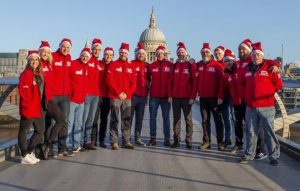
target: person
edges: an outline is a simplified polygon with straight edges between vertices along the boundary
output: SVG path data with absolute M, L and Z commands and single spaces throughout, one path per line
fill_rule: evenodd
M 164 141 L 164 145 L 168 147 L 171 146 L 170 139 L 170 113 L 171 105 L 168 99 L 171 98 L 172 73 L 173 71 L 173 63 L 172 63 L 165 59 L 165 46 L 158 46 L 156 50 L 156 56 L 157 60 L 153 62 L 153 63 L 149 65 L 148 76 L 150 83 L 150 100 L 149 104 L 150 118 L 150 139 L 147 146 L 155 146 L 156 144 L 157 116 L 158 108 L 160 105 L 162 112 L 163 123 Z
M 63 126 L 60 131 L 58 137 L 58 151 L 57 156 L 72 156 L 72 153 L 66 151 L 66 141 L 68 130 L 68 119 L 70 104 L 69 95 L 70 97 L 70 85 L 69 72 L 71 65 L 71 57 L 70 52 L 72 45 L 71 39 L 65 38 L 60 41 L 59 48 L 56 52 L 52 53 L 53 60 L 53 64 L 52 66 L 53 70 L 54 84 L 55 84 L 53 94 L 53 101 L 60 109 L 63 113 L 65 117 L 65 121 Z M 53 125 L 53 119 L 52 122 Z
M 107 129 L 108 117 L 110 110 L 110 100 L 108 96 L 108 86 L 106 82 L 106 79 L 107 69 L 110 64 L 113 60 L 114 54 L 114 49 L 110 47 L 106 47 L 104 50 L 104 55 L 102 61 L 99 61 L 98 69 L 99 71 L 99 84 L 98 82 L 100 89 L 98 106 L 95 115 L 92 131 L 92 145 L 96 146 L 97 140 L 98 138 L 99 142 L 99 146 L 106 149 L 107 145 L 105 143 L 106 133 Z M 98 124 L 98 123 L 100 117 L 100 128 Z
M 84 102 L 86 98 L 87 88 L 86 84 L 88 80 L 88 67 L 89 61 L 91 57 L 91 51 L 89 48 L 85 48 L 81 51 L 80 58 L 72 61 L 72 65 L 70 69 L 70 111 L 68 117 L 68 128 L 67 147 L 67 151 L 70 153 L 77 152 L 81 151 L 81 152 L 85 151 L 81 142 L 82 138 L 83 115 L 84 107 Z
M 271 165 L 278 165 L 278 159 L 280 155 L 280 146 L 274 131 L 274 119 L 275 115 L 274 100 L 274 95 L 278 90 L 282 89 L 282 80 L 279 72 L 272 72 L 269 70 L 270 66 L 274 65 L 274 61 L 272 60 L 265 59 L 260 41 L 252 44 L 253 49 L 251 54 L 252 58 L 252 62 L 247 65 L 241 73 L 241 84 L 245 91 L 244 93 L 247 106 L 246 113 L 246 129 L 247 143 L 246 148 L 244 152 L 244 156 L 240 159 L 240 163 L 247 163 L 255 158 L 256 150 L 257 138 L 260 127 L 263 128 L 265 140 L 265 143 L 267 147 L 269 160 Z
M 45 128 L 45 123 L 41 100 L 43 96 L 43 92 L 44 84 L 42 68 L 38 51 L 34 50 L 28 51 L 27 62 L 28 62 L 25 69 L 21 74 L 19 80 L 19 84 L 18 89 L 20 97 L 20 102 L 19 109 L 21 118 L 20 121 L 20 126 L 18 136 L 18 142 L 21 152 L 21 164 L 35 164 L 41 160 L 37 158 L 33 152 L 37 145 L 42 141 Z M 33 134 L 30 139 L 28 144 L 26 137 L 32 125 L 34 129 Z
M 222 98 L 222 104 L 220 105 L 222 121 L 223 121 L 225 131 L 224 136 L 225 140 L 224 141 L 224 146 L 225 148 L 230 145 L 232 144 L 231 139 L 231 135 L 232 127 L 234 122 L 233 115 L 233 106 L 228 92 L 225 92 L 225 96 L 223 100 Z M 214 49 L 214 55 L 216 59 L 216 61 L 220 63 L 220 64 L 221 65 L 223 72 L 225 68 L 224 59 L 225 49 L 223 46 L 219 46 Z
M 46 115 L 46 118 L 53 119 L 55 120 L 55 123 L 52 128 L 48 128 L 48 125 L 44 137 L 44 143 L 42 147 L 44 158 L 44 159 L 48 159 L 48 156 L 52 156 L 54 155 L 53 150 L 53 144 L 57 142 L 58 135 L 61 130 L 61 129 L 64 124 L 65 117 L 63 113 L 60 109 L 53 101 L 53 94 L 55 83 L 54 85 L 53 67 L 51 51 L 50 45 L 48 41 L 42 41 L 40 46 L 39 49 L 39 53 L 41 65 L 43 71 L 45 88 L 44 89 L 44 93 L 43 100 L 45 103 L 44 111 Z
M 197 69 L 195 65 L 190 63 L 187 59 L 187 51 L 184 43 L 180 42 L 178 43 L 177 54 L 178 58 L 175 64 L 173 72 L 172 93 L 172 104 L 174 120 L 173 125 L 174 139 L 174 143 L 172 144 L 172 148 L 176 148 L 180 146 L 181 119 L 181 110 L 183 111 L 184 117 L 186 124 L 186 138 L 185 140 L 187 149 L 192 149 L 193 122 L 192 117 L 192 106 L 195 101 L 196 96 L 197 92 Z
M 242 99 L 238 90 L 238 85 L 239 81 L 236 60 L 234 53 L 230 50 L 226 48 L 224 56 L 224 60 L 225 68 L 222 76 L 221 85 L 222 90 L 220 92 L 219 99 L 223 100 L 227 97 L 233 105 L 234 109 L 235 121 L 234 125 L 235 133 L 235 144 L 232 149 L 231 152 L 234 153 L 239 150 L 243 150 L 243 123 L 245 116 L 245 110 L 242 103 Z
M 202 60 L 197 63 L 198 71 L 198 94 L 200 98 L 200 111 L 202 120 L 203 136 L 203 143 L 197 148 L 204 150 L 211 148 L 211 132 L 210 121 L 211 111 L 213 116 L 215 124 L 218 150 L 224 151 L 223 140 L 223 135 L 224 129 L 220 111 L 219 105 L 223 103 L 218 103 L 218 94 L 221 89 L 220 82 L 222 75 L 222 68 L 221 64 L 211 58 L 212 53 L 208 43 L 203 43 L 203 48 L 202 46 L 201 52 Z
M 93 123 L 99 100 L 100 88 L 99 84 L 100 72 L 98 68 L 99 68 L 99 63 L 98 59 L 101 52 L 102 42 L 100 39 L 95 38 L 92 42 L 92 56 L 87 66 L 87 74 L 88 72 L 87 81 L 87 93 L 84 104 L 83 121 L 83 132 L 82 137 L 83 147 L 86 149 L 91 150 L 95 150 L 97 149 L 93 143 L 92 145 L 92 140 L 91 138 Z
M 121 110 L 121 129 L 124 140 L 123 143 L 123 147 L 127 149 L 134 149 L 134 147 L 130 141 L 130 129 L 131 107 L 131 103 L 132 95 L 136 88 L 136 73 L 133 67 L 128 60 L 129 48 L 129 44 L 125 43 L 122 43 L 119 52 L 119 59 L 113 62 L 108 66 L 107 75 L 107 81 L 109 89 L 108 94 L 111 100 L 110 103 L 111 104 L 110 137 L 112 148 L 112 150 L 119 150 L 118 139 L 118 133 L 119 113 Z
M 135 60 L 131 61 L 133 66 L 134 67 L 137 74 L 137 82 L 136 89 L 133 94 L 132 100 L 131 115 L 131 121 L 130 123 L 132 127 L 132 125 L 133 119 L 135 115 L 135 125 L 134 132 L 135 142 L 136 144 L 141 146 L 145 146 L 145 144 L 142 140 L 141 137 L 141 133 L 143 124 L 144 114 L 147 98 L 147 70 L 148 64 L 149 63 L 145 62 L 146 58 L 146 52 L 142 43 L 140 42 L 139 42 L 135 51 Z

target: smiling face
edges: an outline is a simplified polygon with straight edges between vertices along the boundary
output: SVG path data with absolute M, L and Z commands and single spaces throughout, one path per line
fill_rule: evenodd
M 136 59 L 140 61 L 145 61 L 146 59 L 146 53 L 143 51 L 139 51 L 136 55 Z
M 245 59 L 249 54 L 250 53 L 248 49 L 241 45 L 240 45 L 238 49 L 239 53 L 239 58 L 241 59 Z
M 225 66 L 227 69 L 231 69 L 233 65 L 234 61 L 229 59 L 225 59 L 224 62 Z
M 178 59 L 181 60 L 185 60 L 187 56 L 186 53 L 186 51 L 182 49 L 179 49 L 177 52 Z
M 208 50 L 203 50 L 202 52 L 201 50 L 201 54 L 203 62 L 205 62 L 206 63 L 210 61 L 212 57 L 211 56 L 211 52 Z
M 80 59 L 83 64 L 87 64 L 90 58 L 89 54 L 85 52 L 84 52 L 80 55 Z
M 70 43 L 66 42 L 63 42 L 60 47 L 60 51 L 64 56 L 65 54 L 65 56 L 69 54 L 71 50 L 71 46 Z
M 104 55 L 104 57 L 103 58 L 106 63 L 109 63 L 113 60 L 114 54 L 109 52 L 105 52 Z
M 222 51 L 218 49 L 217 48 L 214 52 L 214 55 L 217 61 L 221 61 L 224 57 L 224 55 Z
M 263 61 L 263 55 L 261 53 L 257 52 L 253 52 L 252 55 L 252 59 L 254 64 L 261 64 Z
M 51 59 L 51 50 L 48 48 L 43 48 L 39 50 L 39 54 L 42 60 L 49 62 Z
M 94 47 L 93 46 L 92 52 L 93 56 L 97 58 L 100 56 L 101 50 L 101 46 L 97 45 Z
M 32 55 L 29 61 L 28 61 L 30 66 L 35 70 L 37 69 L 40 63 L 39 58 L 38 56 L 34 55 Z
M 160 61 L 164 60 L 165 59 L 165 55 L 163 51 L 157 51 L 156 54 L 157 60 Z
M 123 50 L 120 50 L 119 52 L 119 56 L 120 60 L 125 61 L 127 61 L 128 57 L 128 52 Z

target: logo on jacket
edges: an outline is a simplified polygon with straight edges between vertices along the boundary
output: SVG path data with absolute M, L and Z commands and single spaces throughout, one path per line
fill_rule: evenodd
M 71 66 L 71 62 L 69 60 L 66 64 L 67 67 L 70 67 Z
M 175 69 L 174 73 L 179 73 L 179 69 Z
M 268 72 L 263 70 L 262 70 L 260 74 L 262 75 L 260 76 L 268 76 Z
M 215 68 L 211 67 L 210 68 L 209 66 L 207 71 L 211 72 L 215 72 Z
M 248 71 L 245 75 L 245 77 L 251 76 L 253 75 L 249 72 Z
M 94 68 L 95 66 L 95 64 L 94 63 L 90 63 L 87 65 Z
M 46 66 L 44 69 L 43 67 L 43 72 L 45 72 L 49 71 L 49 70 Z
M 21 87 L 25 88 L 29 88 L 29 86 L 25 85 Z
M 35 81 L 33 81 L 33 85 L 37 85 Z
M 57 66 L 62 66 L 62 61 L 58 62 L 55 62 L 54 65 Z
M 228 82 L 232 81 L 232 78 L 230 76 L 228 79 Z
M 184 69 L 183 72 L 183 74 L 189 74 L 189 69 Z
M 104 68 L 100 66 L 98 66 L 98 70 L 100 71 L 104 71 Z
M 83 71 L 81 69 L 80 71 L 76 71 L 75 74 L 78 75 L 82 75 L 83 73 Z
M 140 71 L 140 67 L 136 67 L 136 71 Z
M 166 72 L 170 72 L 170 70 L 171 72 L 170 67 L 165 67 L 164 70 Z
M 199 71 L 203 71 L 204 67 L 202 66 L 198 68 Z
M 132 73 L 132 69 L 130 68 L 128 68 L 127 71 L 128 73 Z
M 159 72 L 159 68 L 157 67 L 158 68 L 153 68 L 153 70 L 151 71 L 155 72 Z
M 120 72 L 122 72 L 122 67 L 118 67 L 120 68 L 116 68 L 115 71 Z

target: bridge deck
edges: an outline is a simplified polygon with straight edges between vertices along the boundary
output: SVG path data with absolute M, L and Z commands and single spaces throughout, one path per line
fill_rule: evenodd
M 284 154 L 282 154 L 279 165 L 275 167 L 269 165 L 268 160 L 256 161 L 248 165 L 244 165 L 237 162 L 239 157 L 226 152 L 218 152 L 215 145 L 210 151 L 199 151 L 196 147 L 200 143 L 202 132 L 200 121 L 199 107 L 196 104 L 193 108 L 194 124 L 194 146 L 193 150 L 186 150 L 183 142 L 180 149 L 174 149 L 163 147 L 162 124 L 160 114 L 158 115 L 159 119 L 158 126 L 158 146 L 154 148 L 144 147 L 138 147 L 134 150 L 129 150 L 121 149 L 118 151 L 113 151 L 109 149 L 100 149 L 83 153 L 79 153 L 77 156 L 68 158 L 64 157 L 46 161 L 42 161 L 38 164 L 33 166 L 26 166 L 18 164 L 18 160 L 5 162 L 0 164 L 0 190 L 26 190 L 30 191 L 37 190 L 114 190 L 112 191 L 124 190 L 205 190 L 299 190 L 300 162 L 295 160 Z M 149 133 L 149 113 L 146 111 L 144 123 L 143 135 L 148 137 Z M 182 139 L 184 136 L 185 128 L 182 129 Z M 213 143 L 217 143 L 214 138 Z

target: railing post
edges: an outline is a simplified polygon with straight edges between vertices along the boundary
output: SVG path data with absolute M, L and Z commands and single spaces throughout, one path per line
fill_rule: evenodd
M 288 117 L 287 114 L 285 107 L 280 97 L 276 92 L 275 94 L 275 99 L 278 104 L 279 107 L 281 111 L 282 117 L 283 126 L 282 137 L 285 138 L 289 138 L 290 136 L 289 124 L 287 120 Z

